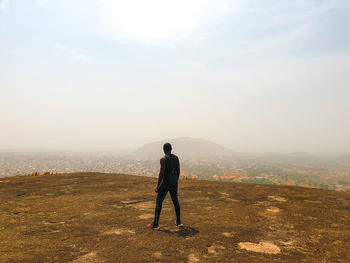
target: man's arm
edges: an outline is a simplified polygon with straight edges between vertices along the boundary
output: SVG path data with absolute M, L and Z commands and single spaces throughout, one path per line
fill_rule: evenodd
M 166 159 L 164 157 L 160 159 L 160 170 L 158 180 L 157 187 L 155 191 L 158 193 L 159 189 L 159 187 L 162 181 L 164 176 L 165 170 Z

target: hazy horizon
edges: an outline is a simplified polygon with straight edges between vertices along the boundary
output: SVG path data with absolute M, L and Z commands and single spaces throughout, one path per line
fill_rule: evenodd
M 240 0 L 200 1 L 135 0 L 127 1 L 98 0 L 94 1 L 64 0 L 0 0 L 0 149 L 13 150 L 92 151 L 131 151 L 144 144 L 171 138 L 186 137 L 203 138 L 236 151 L 252 153 L 281 153 L 302 152 L 322 154 L 350 154 L 350 2 L 345 0 L 277 1 Z
M 176 150 L 177 145 L 172 141 L 179 139 L 195 139 L 204 140 L 224 147 L 232 151 L 233 153 L 247 155 L 256 155 L 254 154 L 263 155 L 268 155 L 301 154 L 308 154 L 316 156 L 339 156 L 346 155 L 350 154 L 350 152 L 336 153 L 309 152 L 303 151 L 279 151 L 281 152 L 275 151 L 238 151 L 224 145 L 218 144 L 216 142 L 208 140 L 204 138 L 182 137 L 176 138 L 169 138 L 161 140 L 151 142 L 147 142 L 142 144 L 135 148 L 123 148 L 125 149 L 109 147 L 101 148 L 94 148 L 96 149 L 86 147 L 86 148 L 36 148 L 0 148 L 0 153 L 55 153 L 90 154 L 104 154 L 102 153 L 111 154 L 115 154 L 126 157 L 133 153 L 134 151 L 147 145 L 162 142 L 170 142 L 172 143 L 176 153 L 179 153 Z M 162 151 L 162 147 L 160 147 L 159 152 L 161 155 Z M 182 141 L 181 145 L 185 144 Z

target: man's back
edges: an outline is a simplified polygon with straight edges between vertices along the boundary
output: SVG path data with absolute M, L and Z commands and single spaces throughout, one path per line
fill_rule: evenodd
M 178 158 L 176 155 L 170 153 L 165 155 L 164 157 L 166 161 L 165 163 L 164 180 L 165 181 L 170 183 L 174 183 L 177 182 L 179 177 L 180 171 L 179 159 Z

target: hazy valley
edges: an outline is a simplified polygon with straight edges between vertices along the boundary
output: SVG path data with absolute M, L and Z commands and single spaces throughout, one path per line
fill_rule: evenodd
M 350 191 L 350 155 L 329 156 L 325 155 L 315 155 L 303 153 L 279 154 L 249 154 L 239 153 L 205 140 L 189 138 L 181 138 L 173 140 L 168 140 L 174 144 L 174 152 L 180 157 L 182 177 L 210 180 L 283 185 L 292 185 L 342 191 Z M 154 177 L 158 176 L 159 168 L 159 159 L 162 155 L 162 145 L 164 141 L 160 141 L 142 146 L 134 151 L 127 154 L 99 153 L 45 152 L 0 152 L 0 176 L 26 175 L 38 172 L 60 173 L 81 172 L 123 173 Z

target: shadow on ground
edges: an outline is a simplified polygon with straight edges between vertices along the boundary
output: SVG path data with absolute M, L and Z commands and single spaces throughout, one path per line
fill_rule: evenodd
M 159 231 L 167 234 L 176 235 L 180 237 L 184 237 L 184 238 L 188 237 L 192 237 L 198 234 L 200 231 L 192 227 L 186 226 L 182 226 L 184 227 L 180 227 L 176 230 L 166 229 L 162 229 L 162 227 Z

